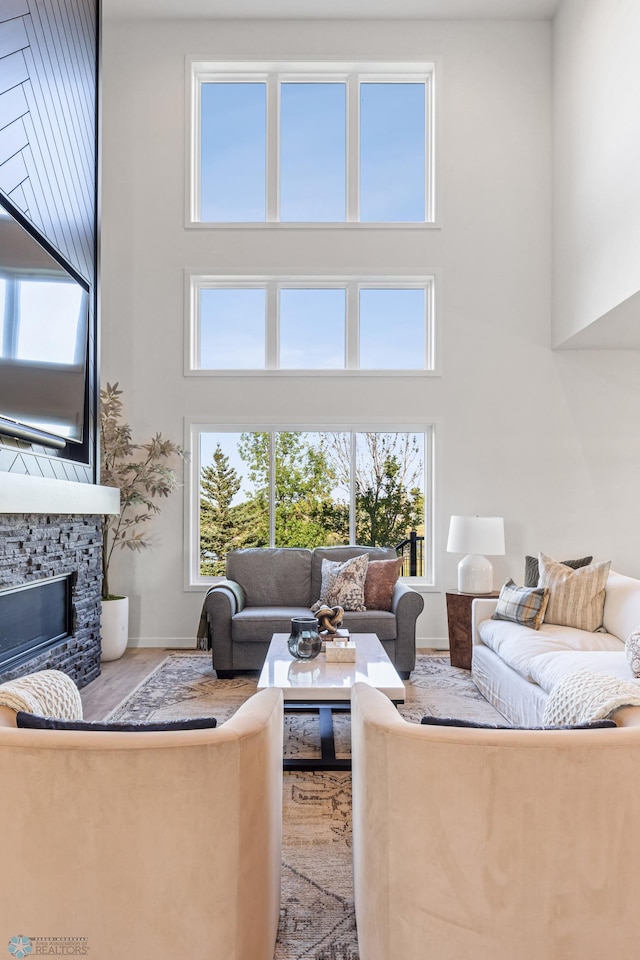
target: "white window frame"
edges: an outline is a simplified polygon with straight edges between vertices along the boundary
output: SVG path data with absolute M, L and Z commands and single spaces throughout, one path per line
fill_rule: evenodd
M 284 61 L 214 61 L 193 57 L 186 57 L 187 129 L 185 226 L 200 228 L 299 228 L 306 227 L 420 228 L 436 226 L 435 184 L 435 80 L 436 62 L 432 60 L 415 62 L 315 61 L 304 62 Z M 283 82 L 325 83 L 333 82 L 346 82 L 347 109 L 346 152 L 346 203 L 345 220 L 324 222 L 284 221 L 279 220 L 279 87 Z M 201 85 L 208 82 L 262 82 L 266 84 L 266 221 L 201 221 L 200 216 L 200 151 Z M 379 222 L 359 221 L 359 170 L 360 84 L 368 82 L 401 83 L 425 83 L 425 219 L 421 221 Z
M 259 376 L 366 377 L 395 377 L 438 376 L 436 345 L 436 319 L 438 315 L 436 296 L 438 285 L 436 275 L 386 277 L 377 275 L 371 277 L 305 276 L 255 276 L 207 275 L 185 271 L 185 343 L 184 374 L 189 377 Z M 282 288 L 315 289 L 344 289 L 346 293 L 345 367 L 333 369 L 304 368 L 299 370 L 278 367 L 279 347 L 279 298 Z M 197 366 L 200 349 L 200 291 L 204 289 L 266 289 L 265 340 L 265 367 L 257 369 L 221 369 L 201 368 Z M 359 367 L 360 289 L 421 289 L 425 291 L 425 368 L 399 369 L 363 369 Z
M 284 431 L 309 432 L 348 432 L 352 434 L 352 447 L 355 457 L 355 434 L 367 432 L 396 433 L 416 433 L 424 436 L 424 576 L 402 578 L 413 587 L 435 587 L 434 574 L 434 501 L 435 471 L 434 454 L 436 434 L 436 421 L 418 424 L 394 421 L 369 423 L 340 422 L 291 424 L 239 421 L 235 423 L 229 421 L 217 422 L 203 418 L 185 420 L 185 449 L 192 451 L 186 466 L 188 477 L 188 494 L 185 498 L 184 548 L 185 566 L 184 591 L 199 591 L 224 577 L 205 577 L 200 574 L 199 539 L 200 517 L 200 479 L 202 470 L 200 434 L 205 433 L 279 432 Z M 354 518 L 355 502 L 355 489 L 352 481 L 350 496 L 350 541 L 355 542 Z M 270 498 L 271 508 L 270 539 L 274 541 L 274 516 L 273 505 L 275 490 L 272 461 Z

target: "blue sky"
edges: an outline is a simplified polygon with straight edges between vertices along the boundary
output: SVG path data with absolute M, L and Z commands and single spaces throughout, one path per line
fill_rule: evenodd
M 284 369 L 346 369 L 346 293 L 344 288 L 283 288 L 279 291 L 280 349 L 279 368 Z M 265 365 L 266 293 L 264 288 L 203 288 L 200 295 L 200 369 L 263 369 Z M 359 305 L 360 369 L 423 369 L 425 365 L 425 289 L 361 288 Z
M 280 87 L 280 219 L 287 221 L 344 221 L 346 217 L 346 84 L 340 82 L 298 83 L 283 82 Z M 266 84 L 262 82 L 210 82 L 201 85 L 201 220 L 210 221 L 260 222 L 266 220 Z M 360 88 L 360 219 L 367 222 L 422 222 L 425 217 L 425 88 L 423 83 L 361 83 Z

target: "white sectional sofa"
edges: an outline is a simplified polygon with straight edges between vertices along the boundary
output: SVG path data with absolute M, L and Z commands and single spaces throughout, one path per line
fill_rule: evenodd
M 535 726 L 542 724 L 545 705 L 552 687 L 566 676 L 583 668 L 629 681 L 634 679 L 625 651 L 625 640 L 640 624 L 640 580 L 611 572 L 607 580 L 602 630 L 593 633 L 568 627 L 544 623 L 538 631 L 520 624 L 491 618 L 498 600 L 479 598 L 474 600 L 472 606 L 473 655 L 472 660 L 472 676 L 481 693 L 514 725 Z M 640 720 L 640 709 L 634 707 L 634 711 Z

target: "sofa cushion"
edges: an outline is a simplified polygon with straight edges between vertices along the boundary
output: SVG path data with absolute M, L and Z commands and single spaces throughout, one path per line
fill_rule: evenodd
M 364 587 L 369 559 L 366 553 L 341 562 L 323 559 L 322 564 L 322 581 L 319 599 L 311 607 L 312 611 L 317 611 L 320 607 L 325 605 L 331 607 L 338 605 L 344 610 L 365 611 Z
M 364 587 L 364 604 L 367 609 L 391 611 L 393 593 L 404 562 L 402 556 L 392 560 L 369 560 Z
M 542 624 L 549 597 L 549 588 L 531 588 L 517 586 L 512 579 L 508 579 L 501 589 L 493 619 L 515 622 L 538 630 Z
M 532 727 L 501 724 L 491 724 L 455 718 L 428 716 L 424 716 L 420 721 L 422 725 L 498 730 L 576 730 L 606 728 L 616 727 L 615 721 L 607 719 L 573 725 L 559 726 L 538 726 Z
M 550 594 L 544 622 L 571 627 L 593 632 L 602 627 L 606 585 L 610 567 L 610 561 L 596 563 L 574 570 L 548 557 L 541 552 L 539 556 L 539 565 L 540 571 L 539 586 L 550 588 Z
M 227 556 L 227 578 L 240 583 L 246 593 L 246 606 L 297 606 L 309 608 L 312 602 L 311 595 L 311 551 L 305 548 L 247 548 L 229 552 Z
M 539 566 L 538 557 L 525 556 L 525 572 L 524 585 L 527 587 L 537 587 L 539 578 Z M 593 556 L 589 556 L 573 560 L 565 560 L 559 562 L 574 569 L 589 565 L 593 560 Z
M 267 642 L 271 640 L 273 633 L 284 633 L 288 635 L 291 631 L 291 618 L 296 617 L 311 617 L 310 607 L 264 606 L 256 606 L 254 607 L 246 607 L 241 611 L 233 616 L 231 623 L 231 635 L 234 642 L 254 641 Z
M 538 632 L 517 623 L 487 619 L 479 624 L 478 631 L 482 642 L 491 649 L 510 667 L 526 679 L 533 680 L 530 666 L 533 658 L 541 654 L 564 651 L 607 650 L 620 652 L 624 648 L 616 637 L 602 633 L 592 633 L 572 628 L 543 623 Z
M 610 572 L 606 587 L 603 624 L 607 632 L 614 635 L 623 641 L 640 625 L 640 581 L 636 579 L 613 572 Z
M 626 657 L 632 673 L 634 677 L 640 678 L 640 626 L 628 636 L 625 642 L 625 649 Z
M 634 678 L 626 658 L 622 643 L 617 650 L 582 651 L 559 651 L 549 652 L 533 657 L 529 664 L 529 678 L 548 693 L 559 682 L 572 673 L 585 668 L 594 673 L 606 675 L 629 681 Z
M 16 715 L 16 725 L 20 728 L 73 731 L 112 732 L 149 732 L 194 730 L 215 728 L 218 722 L 215 718 L 206 717 L 177 720 L 140 723 L 107 722 L 76 720 L 65 720 L 48 717 L 43 717 L 20 711 Z
M 363 545 L 346 545 L 331 547 L 316 547 L 313 551 L 311 577 L 311 594 L 313 598 L 310 603 L 315 602 L 320 596 L 322 581 L 322 559 L 343 562 L 348 559 L 365 554 L 372 560 L 396 559 L 397 555 L 394 547 L 375 547 Z
M 362 612 L 345 612 L 344 616 L 343 627 L 349 630 L 352 634 L 365 633 L 375 633 L 380 641 L 392 641 L 397 639 L 397 622 L 395 614 L 384 611 L 369 610 Z

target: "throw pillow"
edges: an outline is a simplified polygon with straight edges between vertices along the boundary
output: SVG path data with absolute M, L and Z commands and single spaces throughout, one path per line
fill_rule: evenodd
M 625 649 L 627 658 L 635 678 L 640 678 L 640 627 L 637 627 L 625 641 Z
M 455 718 L 443 718 L 431 716 L 426 716 L 421 719 L 421 724 L 428 725 L 496 730 L 569 730 L 607 728 L 616 727 L 615 721 L 608 719 L 572 725 L 560 726 L 537 726 L 533 727 L 504 725 L 500 724 L 491 724 Z
M 574 570 L 540 552 L 539 556 L 540 586 L 548 587 L 550 591 L 549 600 L 544 618 L 545 622 L 595 632 L 602 626 L 606 584 L 610 567 L 610 561 L 596 563 Z
M 368 555 L 364 554 L 342 562 L 322 559 L 322 577 L 320 598 L 311 608 L 312 612 L 317 612 L 323 604 L 330 607 L 340 606 L 346 611 L 364 612 L 366 608 L 364 601 L 364 585 L 367 573 Z
M 55 730 L 127 732 L 145 732 L 190 730 L 215 728 L 217 724 L 216 718 L 194 718 L 182 720 L 142 723 L 133 723 L 77 721 L 60 720 L 55 718 L 43 717 L 21 711 L 16 714 L 16 726 L 22 728 Z
M 539 565 L 537 557 L 525 556 L 525 574 L 524 585 L 527 587 L 537 587 L 539 578 Z M 593 560 L 592 555 L 574 560 L 569 560 L 561 561 L 561 563 L 573 569 L 577 569 L 591 564 Z
M 397 559 L 369 561 L 364 586 L 364 603 L 367 610 L 371 609 L 385 611 L 391 611 L 392 599 L 395 587 L 403 565 L 403 557 Z
M 516 585 L 512 579 L 508 579 L 501 589 L 496 609 L 491 619 L 504 620 L 518 623 L 538 630 L 543 622 L 549 596 L 549 590 L 545 588 L 529 588 Z

